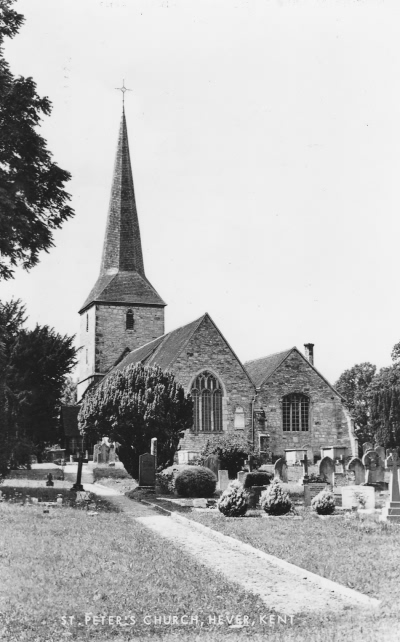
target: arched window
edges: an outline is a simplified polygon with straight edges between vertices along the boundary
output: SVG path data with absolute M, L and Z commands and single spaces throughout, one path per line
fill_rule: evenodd
M 299 393 L 293 393 L 283 397 L 282 407 L 283 417 L 283 431 L 309 431 L 309 410 L 310 400 L 306 395 Z
M 192 386 L 191 393 L 193 401 L 193 414 L 194 430 L 201 432 L 222 432 L 223 428 L 222 401 L 223 391 L 220 383 L 215 376 L 208 372 L 204 372 L 197 376 Z
M 128 310 L 126 316 L 126 329 L 128 330 L 132 330 L 134 327 L 134 316 L 132 310 Z

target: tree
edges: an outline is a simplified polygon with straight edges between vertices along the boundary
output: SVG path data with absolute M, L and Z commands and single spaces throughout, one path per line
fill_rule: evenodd
M 336 390 L 344 397 L 346 404 L 355 423 L 357 436 L 362 443 L 371 439 L 371 427 L 369 421 L 369 397 L 372 383 L 376 370 L 376 366 L 368 362 L 364 362 L 356 365 L 342 373 L 335 385 Z
M 32 78 L 14 77 L 3 57 L 3 44 L 5 38 L 13 38 L 18 32 L 24 20 L 23 16 L 12 9 L 14 0 L 2 0 L 0 4 L 0 257 L 0 279 L 10 279 L 13 275 L 13 267 L 20 265 L 27 270 L 38 264 L 40 251 L 48 251 L 53 245 L 53 231 L 60 228 L 65 221 L 73 216 L 74 212 L 68 204 L 70 197 L 64 190 L 64 185 L 70 178 L 70 174 L 60 168 L 55 164 L 43 138 L 38 134 L 37 129 L 43 116 L 48 116 L 51 112 L 51 104 L 47 97 L 43 98 L 36 93 L 36 85 Z
M 65 376 L 64 379 L 64 383 L 62 392 L 61 401 L 60 399 L 62 405 L 77 405 L 77 382 L 70 376 Z
M 82 434 L 87 435 L 95 441 L 104 437 L 120 444 L 118 454 L 126 469 L 133 477 L 137 478 L 138 470 L 139 456 L 149 451 L 151 438 L 158 438 L 158 463 L 164 467 L 171 464 L 178 445 L 181 433 L 193 425 L 193 405 L 190 395 L 186 395 L 182 386 L 176 382 L 172 373 L 162 371 L 158 366 L 146 367 L 141 364 L 133 364 L 120 371 L 113 372 L 93 390 L 89 390 L 85 396 L 79 414 L 79 422 Z
M 2 348 L 0 356 L 1 362 L 0 392 L 1 398 L 0 433 L 0 453 L 2 453 L 2 470 L 19 465 L 28 463 L 33 452 L 41 459 L 45 447 L 56 442 L 59 438 L 58 427 L 58 419 L 63 391 L 65 386 L 65 377 L 76 364 L 76 350 L 73 345 L 74 337 L 62 336 L 47 326 L 37 326 L 33 331 L 22 328 L 25 321 L 25 309 L 19 300 L 0 305 L 0 333 Z

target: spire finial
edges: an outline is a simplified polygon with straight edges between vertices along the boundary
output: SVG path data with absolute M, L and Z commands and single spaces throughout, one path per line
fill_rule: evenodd
M 123 105 L 124 107 L 125 93 L 125 92 L 129 91 L 133 91 L 125 87 L 124 83 L 124 79 L 123 78 L 123 83 L 121 88 L 116 88 L 116 89 L 121 91 L 123 96 Z

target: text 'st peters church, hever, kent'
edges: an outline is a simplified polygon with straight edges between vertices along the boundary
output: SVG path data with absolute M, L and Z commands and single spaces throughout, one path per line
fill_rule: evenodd
M 180 442 L 179 462 L 183 463 L 198 455 L 209 436 L 218 433 L 244 433 L 261 453 L 277 456 L 289 449 L 306 449 L 310 460 L 319 455 L 321 447 L 338 445 L 347 447 L 348 454 L 357 454 L 352 422 L 339 394 L 317 370 L 313 362 L 313 344 L 305 344 L 305 356 L 295 347 L 242 364 L 220 331 L 207 313 L 188 324 L 164 335 L 164 302 L 147 278 L 145 273 L 129 151 L 126 119 L 123 111 L 114 170 L 110 203 L 99 277 L 80 310 L 80 352 L 78 394 L 78 403 L 89 386 L 97 384 L 112 371 L 139 362 L 148 365 L 158 364 L 163 370 L 169 370 L 192 396 L 194 403 L 193 426 Z

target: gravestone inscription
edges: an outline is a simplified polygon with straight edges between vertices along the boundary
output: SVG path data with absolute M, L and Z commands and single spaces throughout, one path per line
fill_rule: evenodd
M 321 491 L 325 489 L 330 486 L 326 483 L 309 483 L 304 485 L 304 505 L 307 507 L 311 506 L 311 502 L 313 498 L 321 492 Z
M 144 487 L 151 487 L 155 485 L 155 457 L 148 453 L 139 456 L 139 486 Z

